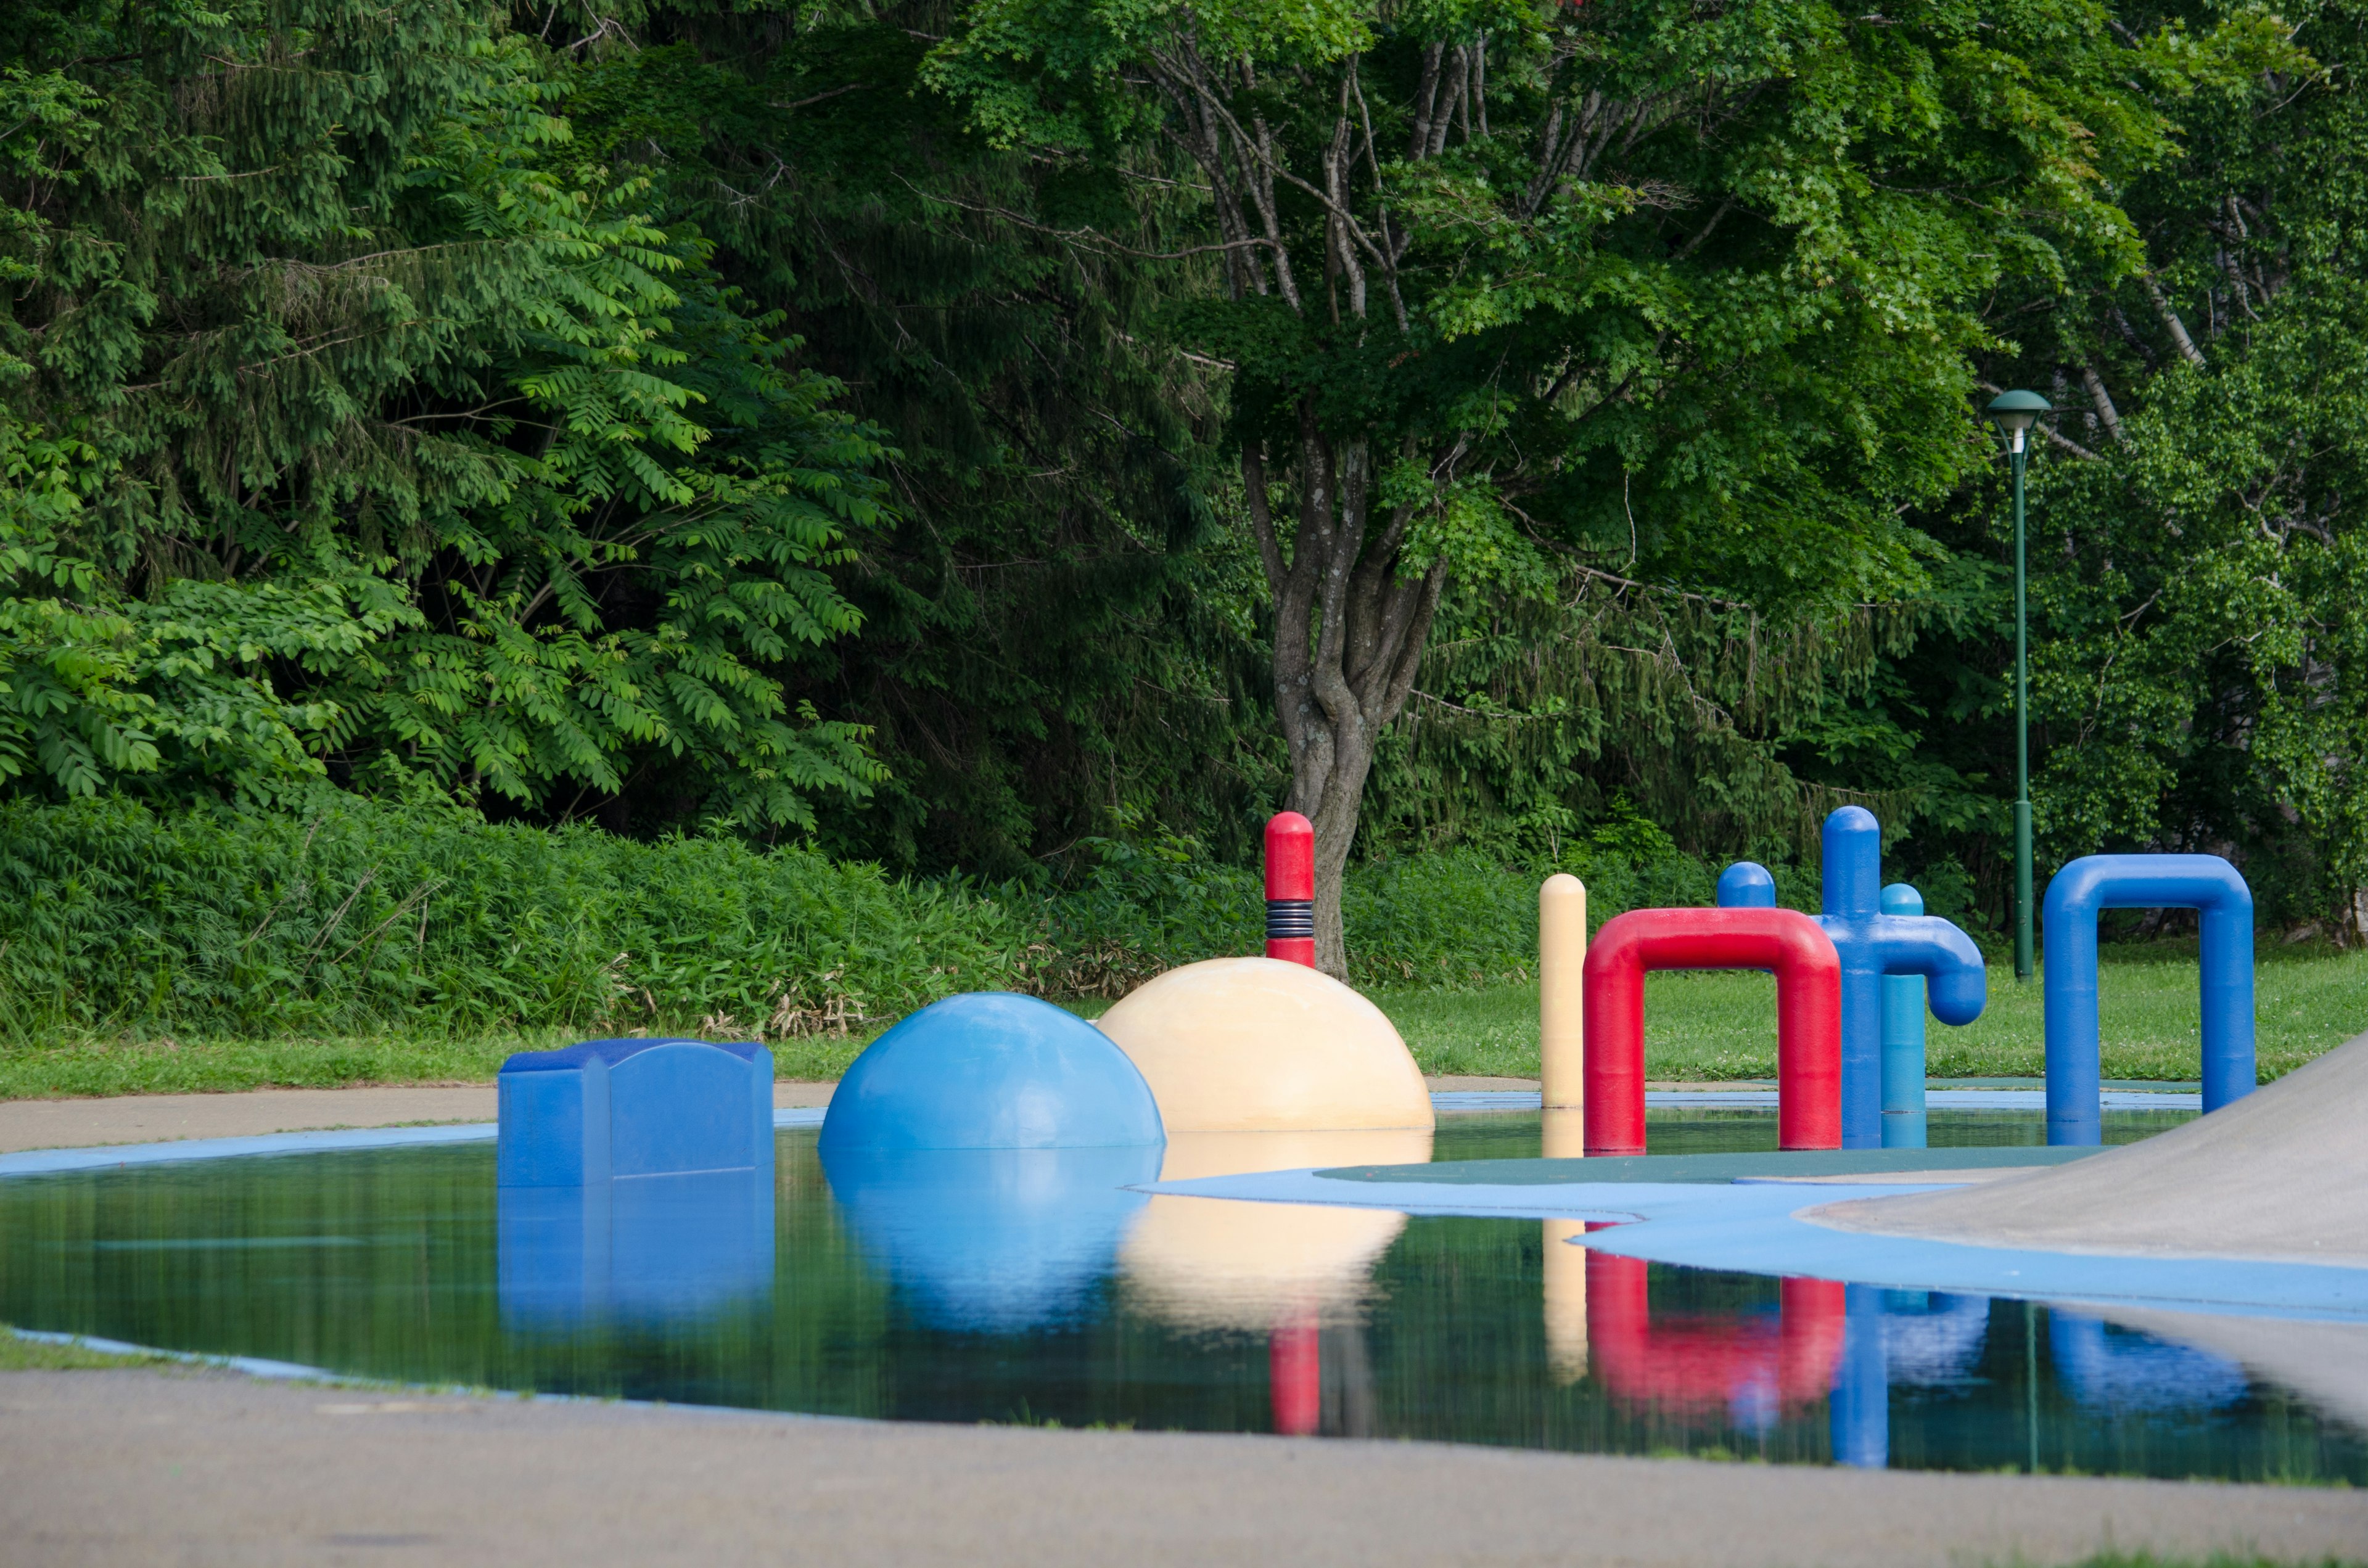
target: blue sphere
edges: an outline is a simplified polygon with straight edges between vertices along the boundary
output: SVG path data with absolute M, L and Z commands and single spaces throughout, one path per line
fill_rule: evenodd
M 1011 993 L 976 993 L 948 997 L 909 1017 L 869 1046 L 845 1074 L 832 1098 L 819 1142 L 823 1150 L 1056 1149 L 1163 1146 L 1165 1131 L 1151 1089 L 1131 1060 L 1099 1028 L 1049 1003 Z

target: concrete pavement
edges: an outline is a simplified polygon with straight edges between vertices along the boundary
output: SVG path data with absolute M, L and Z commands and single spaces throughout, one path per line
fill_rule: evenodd
M 2200 1557 L 2214 1550 L 2311 1562 L 2368 1554 L 2368 1494 L 2339 1490 L 1839 1470 L 1578 1456 L 1432 1444 L 894 1424 L 268 1382 L 212 1370 L 0 1373 L 0 1541 L 12 1566 L 412 1563 L 585 1568 L 674 1562 L 1142 1568 L 1239 1562 L 1377 1568 L 1416 1565 L 1622 1564 L 1623 1568 L 1969 1568 L 2014 1561 L 2044 1568 L 2106 1549 Z

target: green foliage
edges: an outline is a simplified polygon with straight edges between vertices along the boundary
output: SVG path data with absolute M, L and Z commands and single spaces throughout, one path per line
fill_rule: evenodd
M 9 215 L 0 232 L 0 572 L 6 573 L 0 768 L 68 797 L 145 780 L 165 797 L 289 798 L 320 777 L 391 795 L 444 794 L 559 809 L 653 767 L 698 777 L 708 812 L 758 825 L 811 824 L 817 794 L 861 795 L 881 777 L 858 726 L 823 721 L 783 687 L 789 667 L 860 622 L 827 574 L 884 515 L 878 437 L 829 406 L 835 384 L 792 365 L 779 314 L 750 313 L 712 269 L 708 242 L 662 211 L 652 182 L 581 158 L 553 102 L 548 53 L 456 0 L 243 2 L 220 11 L 31 5 L 0 23 L 0 176 Z
M 630 842 L 591 829 L 493 824 L 450 808 L 378 808 L 326 794 L 298 814 L 199 808 L 166 815 L 118 797 L 46 807 L 20 800 L 0 806 L 0 994 L 15 1042 L 64 1033 L 336 1034 L 395 1028 L 460 1036 L 498 1028 L 696 1030 L 780 1038 L 834 1032 L 908 1011 L 950 992 L 1015 983 L 1026 933 L 1005 906 L 953 886 L 893 883 L 874 867 L 718 837 Z
M 2276 16 L 2237 6 L 2116 6 L 2123 55 L 2135 69 L 2175 59 L 2172 72 L 2138 78 L 2172 129 L 2172 147 L 2119 189 L 2146 248 L 2138 267 L 2068 266 L 2049 285 L 2003 289 L 1989 307 L 1998 344 L 1982 357 L 1987 382 L 2040 389 L 2063 411 L 2035 438 L 2030 470 L 2032 791 L 2042 872 L 2079 854 L 2112 850 L 2197 851 L 2230 855 L 2245 870 L 2266 921 L 2356 934 L 2368 856 L 2358 771 L 2368 736 L 2368 646 L 2360 642 L 2363 412 L 2358 347 L 2368 328 L 2362 242 L 2368 213 L 2353 168 L 2362 140 L 2360 6 L 2337 1 Z M 1827 693 L 1818 718 L 1799 727 L 1792 756 L 1812 776 L 1915 796 L 1923 824 L 1902 850 L 1905 869 L 1934 869 L 1996 920 L 2008 897 L 2007 804 L 2013 793 L 2011 541 L 2002 471 L 1923 520 L 1957 560 L 1930 626 L 1911 651 L 1884 659 L 1862 697 Z
M 1232 424 L 1254 520 L 1270 499 L 1279 521 L 1260 535 L 1285 663 L 1303 560 L 1335 528 L 1385 541 L 1349 551 L 1357 584 L 1429 584 L 1440 631 L 1376 799 L 1385 839 L 1446 838 L 1514 820 L 1547 839 L 1626 789 L 1702 848 L 1798 833 L 1842 794 L 1797 784 L 1783 744 L 1835 694 L 1852 695 L 1924 616 L 1945 553 L 1902 513 L 1943 504 L 1985 460 L 1965 404 L 1971 358 L 1997 347 L 1992 300 L 2136 268 L 2143 250 L 2115 193 L 2172 152 L 2170 100 L 2274 57 L 2258 23 L 2124 46 L 2089 4 L 2024 4 L 2001 19 L 1946 6 L 1896 17 L 1797 2 L 1706 8 L 1647 0 L 1564 6 L 1132 7 L 1087 0 L 983 0 L 931 57 L 928 78 L 968 104 L 982 136 L 1124 174 L 1166 222 L 1185 169 L 1208 195 L 1194 215 L 1225 259 L 1163 324 L 1177 345 L 1231 365 Z M 1364 654 L 1433 612 L 1326 600 L 1323 617 Z M 1350 740 L 1303 741 L 1285 696 L 1297 803 L 1308 807 Z M 1875 802 L 1899 819 L 1918 802 L 1896 790 Z
M 1008 878 L 1142 810 L 1243 855 L 1274 787 L 1261 699 L 1263 653 L 1239 590 L 1256 563 L 1208 551 L 1213 391 L 1208 371 L 1156 348 L 1145 322 L 1172 286 L 1177 267 L 1060 239 L 1126 202 L 1112 172 L 998 153 L 965 131 L 959 110 L 917 79 L 928 37 L 945 30 L 948 8 L 932 1 L 870 10 L 659 3 L 638 9 L 632 49 L 594 42 L 575 52 L 563 99 L 579 147 L 650 180 L 715 244 L 714 266 L 754 306 L 790 312 L 811 363 L 843 382 L 846 407 L 895 433 L 882 464 L 898 505 L 833 577 L 863 622 L 790 682 L 820 710 L 863 723 L 887 774 L 872 796 L 823 801 L 815 843 L 903 868 Z M 632 779 L 602 820 L 633 832 L 677 818 L 673 779 Z M 562 27 L 594 35 L 598 15 Z
M 1302 500 L 1231 471 L 1258 444 L 1279 477 L 1309 418 L 1365 443 L 1376 518 L 1402 519 L 1401 577 L 1449 567 L 1406 714 L 1381 730 L 1343 905 L 1360 983 L 1470 986 L 1524 972 L 1536 876 L 1576 869 L 1596 910 L 1702 901 L 1717 863 L 1742 853 L 1776 864 L 1787 903 L 1816 903 L 1804 839 L 1835 802 L 1872 804 L 1930 909 L 1982 930 L 2003 925 L 2011 775 L 2009 542 L 1977 383 L 2039 387 L 2063 407 L 2032 461 L 2034 767 L 2043 869 L 2094 849 L 2205 849 L 2239 860 L 2270 921 L 2353 935 L 2368 875 L 2363 392 L 2362 6 L 2029 3 L 1891 16 L 1820 3 L 1114 7 L 1099 0 L 932 0 L 867 11 L 666 0 L 510 17 L 456 0 L 245 0 L 203 8 L 41 0 L 0 10 L 0 771 L 29 947 L 0 962 L 33 1028 L 360 1036 L 413 1017 L 443 1031 L 622 1026 L 594 971 L 695 929 L 735 956 L 705 978 L 647 959 L 645 1015 L 757 1024 L 838 958 L 686 922 L 623 934 L 522 891 L 479 933 L 338 954 L 440 868 L 316 804 L 323 779 L 470 842 L 439 801 L 527 824 L 595 817 L 641 846 L 564 833 L 549 862 L 764 895 L 771 859 L 720 860 L 719 832 L 955 880 L 877 894 L 1014 984 L 1106 995 L 1168 962 L 1256 947 L 1255 832 L 1292 776 L 1269 694 L 1276 624 L 1251 514 Z M 1292 175 L 1338 165 L 1341 197 L 1281 177 L 1239 247 L 1172 131 L 1191 115 L 1145 85 L 1185 41 L 1248 58 L 1192 111 L 1261 117 Z M 256 886 L 302 882 L 319 920 L 385 860 L 307 969 L 302 932 L 199 882 L 251 855 Z M 789 1008 L 894 1010 L 935 992 L 877 954 Z M 174 930 L 142 876 L 211 910 L 238 940 Z M 77 903 L 40 879 L 85 859 L 120 879 Z M 294 843 L 317 819 L 346 858 L 309 871 Z M 559 873 L 497 835 L 526 882 Z M 1281 306 L 1282 252 L 1305 309 Z
M 482 1074 L 525 1034 L 673 1029 L 768 1039 L 804 1073 L 833 1074 L 869 1032 L 950 992 L 1012 988 L 1057 996 L 1116 996 L 1165 968 L 1260 949 L 1263 904 L 1258 878 L 1172 835 L 1095 842 L 1092 865 L 1069 892 L 894 881 L 876 867 L 716 835 L 632 842 L 590 828 L 493 824 L 454 807 L 375 805 L 324 790 L 294 813 L 205 805 L 167 813 L 117 795 L 48 806 L 23 799 L 0 804 L 0 1001 L 12 1055 L 74 1046 L 36 1075 L 103 1086 L 130 1070 L 79 1043 L 146 1039 L 316 1041 L 253 1061 L 219 1056 L 142 1069 L 149 1086 Z M 1356 865 L 1346 895 L 1360 984 L 1463 988 L 1531 977 L 1535 960 L 1537 882 L 1555 866 L 1510 866 L 1470 850 Z M 1588 879 L 1595 924 L 1634 904 L 1707 901 L 1713 870 L 1634 822 L 1568 847 L 1560 866 Z M 1804 890 L 1786 872 L 1788 900 Z

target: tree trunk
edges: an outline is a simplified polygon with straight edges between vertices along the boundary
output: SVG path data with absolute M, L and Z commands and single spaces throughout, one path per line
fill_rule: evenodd
M 1241 459 L 1247 495 L 1269 585 L 1275 625 L 1274 677 L 1277 711 L 1288 745 L 1293 774 L 1288 805 L 1309 818 L 1315 828 L 1316 962 L 1325 973 L 1346 979 L 1347 953 L 1341 907 L 1341 877 L 1357 832 L 1362 794 L 1381 733 L 1403 710 L 1422 655 L 1445 576 L 1443 562 L 1413 579 L 1401 576 L 1398 560 L 1412 510 L 1395 508 L 1369 539 L 1372 454 L 1366 440 L 1334 437 L 1317 429 L 1312 404 L 1302 403 L 1295 474 L 1298 513 L 1287 562 L 1269 503 L 1264 452 L 1257 443 L 1247 444 Z

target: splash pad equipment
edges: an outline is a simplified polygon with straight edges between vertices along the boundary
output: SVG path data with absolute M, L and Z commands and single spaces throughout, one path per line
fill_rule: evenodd
M 499 1072 L 496 1179 L 498 1299 L 505 1322 L 552 1328 L 592 1318 L 657 1322 L 706 1312 L 729 1300 L 761 1300 L 772 1278 L 774 1153 L 771 1057 L 765 1046 L 667 1039 L 588 1041 L 564 1050 L 513 1054 Z
M 2044 903 L 2045 1054 L 2050 1144 L 2096 1144 L 2100 1142 L 2097 915 L 2103 908 L 2193 907 L 2200 911 L 2201 1077 L 2206 1115 L 2232 1103 L 2256 1087 L 2252 900 L 2243 877 L 2221 857 L 2198 855 L 2100 855 L 2077 858 L 2051 879 Z
M 1776 892 L 1773 878 L 1767 869 L 1755 862 L 1740 861 L 1725 868 L 1717 881 L 1714 899 L 1715 906 L 1725 908 L 1771 908 L 1776 906 Z
M 1926 1014 L 1928 983 L 1920 974 L 1885 974 L 1882 981 L 1881 1037 L 1882 1147 L 1927 1147 L 1928 1125 L 1926 1096 Z M 1916 916 L 1924 914 L 1920 894 L 1909 884 L 1895 883 L 1881 890 L 1880 911 L 1886 916 Z
M 1036 998 L 1008 993 L 974 993 L 948 997 L 910 1016 L 870 1045 L 845 1074 L 832 1098 L 821 1135 L 822 1151 L 1027 1150 L 1157 1146 L 1166 1142 L 1158 1108 L 1143 1075 L 1105 1034 L 1076 1016 Z
M 498 1074 L 497 1186 L 505 1189 L 573 1187 L 608 1180 L 735 1169 L 773 1169 L 772 1064 L 769 1051 L 760 1043 L 718 1044 L 684 1039 L 627 1039 L 589 1041 L 558 1051 L 514 1053 Z
M 1633 911 L 1607 922 L 1597 934 L 1585 962 L 1585 1144 L 1588 1156 L 1645 1153 L 1644 976 L 1652 969 L 1764 969 L 1775 971 L 1778 988 L 1779 1141 L 1784 1150 L 1837 1148 L 1841 1133 L 1838 1108 L 1841 972 L 1835 945 L 1817 923 L 1796 912 L 1780 909 L 1670 909 Z
M 1101 1029 L 1141 1071 L 1171 1132 L 1230 1132 L 1431 1128 L 1435 1118 L 1421 1074 L 1394 1026 L 1376 1006 L 1349 987 L 1298 962 L 1247 957 L 1206 960 L 1165 972 L 1130 994 L 1099 1019 Z
M 1833 942 L 1841 961 L 1841 1147 L 1922 1147 L 1922 982 L 1911 983 L 1920 1007 L 1915 1032 L 1916 1075 L 1912 1104 L 1903 1078 L 1894 1096 L 1891 1074 L 1900 1069 L 1885 1066 L 1885 1008 L 1892 978 L 1921 977 L 1930 983 L 1930 1009 L 1944 1023 L 1962 1027 L 1978 1017 L 1986 1004 L 1986 969 L 1979 951 L 1967 935 L 1949 921 L 1922 915 L 1920 896 L 1899 883 L 1904 897 L 1886 904 L 1879 892 L 1881 834 L 1875 818 L 1861 807 L 1845 805 L 1829 814 L 1821 829 L 1823 911 L 1816 918 Z M 1773 907 L 1776 890 L 1767 869 L 1748 861 L 1730 865 L 1718 879 L 1717 902 L 1722 908 Z M 1885 1119 L 1896 1096 L 1902 1116 Z M 1900 1062 L 1907 1050 L 1903 1032 Z
M 1286 811 L 1270 819 L 1266 831 L 1267 957 L 1210 960 L 1167 971 L 1133 992 L 1101 1017 L 1099 1028 L 1125 1052 L 1148 1082 L 1168 1131 L 1178 1132 L 1262 1132 L 1430 1129 L 1436 1120 L 1420 1071 L 1388 1017 L 1359 993 L 1313 968 L 1313 829 L 1304 816 Z
M 1961 928 L 1937 917 L 1885 914 L 1879 905 L 1881 832 L 1874 817 L 1861 807 L 1845 805 L 1828 815 L 1822 829 L 1823 899 L 1819 922 L 1832 940 L 1841 961 L 1841 1133 L 1846 1149 L 1883 1146 L 1882 981 L 1885 975 L 1922 975 L 1928 979 L 1931 1011 L 1945 1024 L 1964 1025 L 1978 1017 L 1986 1003 L 1986 971 L 1979 950 Z
M 1264 831 L 1265 956 L 1314 968 L 1315 960 L 1313 903 L 1315 896 L 1314 829 L 1307 817 L 1292 811 L 1272 816 Z
M 1549 1113 L 1580 1108 L 1584 1095 L 1584 966 L 1587 945 L 1587 892 L 1581 881 L 1567 874 L 1555 874 L 1541 884 L 1539 898 L 1540 1039 L 1542 1105 Z

